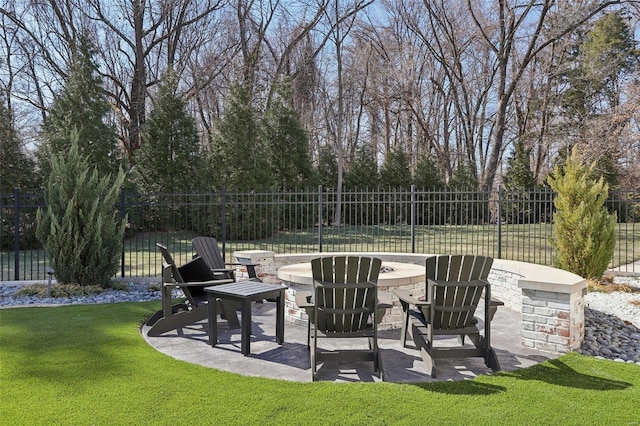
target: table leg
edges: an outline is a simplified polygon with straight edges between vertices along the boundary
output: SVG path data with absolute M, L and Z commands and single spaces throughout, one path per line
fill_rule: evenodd
M 216 345 L 218 340 L 217 337 L 217 318 L 216 299 L 210 292 L 207 296 L 208 300 L 208 327 L 209 343 L 212 347 Z
M 276 320 L 276 339 L 278 344 L 282 345 L 284 341 L 284 290 L 280 291 L 276 301 L 277 305 Z
M 250 341 L 252 324 L 251 317 L 251 300 L 247 298 L 242 301 L 242 320 L 241 329 L 242 327 L 241 336 L 241 351 L 243 355 L 247 356 L 250 352 Z

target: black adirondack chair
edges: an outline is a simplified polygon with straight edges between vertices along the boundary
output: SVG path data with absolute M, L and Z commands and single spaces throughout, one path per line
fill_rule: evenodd
M 189 325 L 194 324 L 207 318 L 207 298 L 203 288 L 210 286 L 234 282 L 233 279 L 217 276 L 211 271 L 202 258 L 198 257 L 181 266 L 177 267 L 167 247 L 158 243 L 157 246 L 163 255 L 162 278 L 162 308 L 151 316 L 145 324 L 149 327 L 147 335 L 153 337 Z M 237 303 L 217 301 L 222 317 L 227 320 L 230 328 L 239 328 L 240 326 L 235 310 Z M 171 290 L 175 287 L 179 287 L 185 295 L 186 300 L 174 303 Z
M 192 241 L 192 245 L 197 255 L 201 257 L 217 277 L 236 280 L 235 271 L 235 266 L 244 266 L 247 270 L 248 275 L 250 280 L 258 280 L 255 267 L 259 265 L 248 263 L 233 263 L 225 262 L 220 251 L 216 238 L 210 237 L 195 237 Z
M 309 319 L 310 333 L 310 352 L 312 372 L 312 379 L 316 380 L 317 364 L 328 361 L 349 361 L 362 360 L 373 361 L 374 369 L 383 378 L 382 365 L 377 341 L 378 309 L 378 301 L 376 285 L 381 263 L 379 258 L 346 256 L 316 258 L 311 261 L 314 284 L 312 307 L 307 307 L 311 312 Z M 348 349 L 322 350 L 320 340 L 329 338 L 363 338 L 368 340 L 368 349 Z
M 426 262 L 426 298 L 422 300 L 413 296 L 410 292 L 402 290 L 394 291 L 400 301 L 404 315 L 402 328 L 401 343 L 406 347 L 406 334 L 410 334 L 423 359 L 432 377 L 436 377 L 436 359 L 445 358 L 483 357 L 486 365 L 494 371 L 500 370 L 499 362 L 490 342 L 491 322 L 498 306 L 503 305 L 501 301 L 491 300 L 491 287 L 486 279 L 493 261 L 490 257 L 467 255 L 441 255 L 428 258 Z M 484 320 L 481 334 L 475 312 L 484 293 Z M 458 337 L 456 345 L 438 345 L 436 336 Z M 473 345 L 465 345 L 465 336 L 469 338 Z

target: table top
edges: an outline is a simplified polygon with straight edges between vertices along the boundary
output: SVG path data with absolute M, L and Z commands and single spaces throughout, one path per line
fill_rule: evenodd
M 222 295 L 228 295 L 248 297 L 270 292 L 284 290 L 287 288 L 286 286 L 266 283 L 258 281 L 242 281 L 233 283 L 213 286 L 204 288 L 204 291 L 215 294 Z
M 424 265 L 419 265 L 408 263 L 383 261 L 378 279 L 378 286 L 385 286 L 403 285 L 415 283 L 424 283 L 426 271 Z M 277 277 L 282 280 L 292 283 L 307 285 L 313 285 L 311 266 L 311 262 L 304 262 L 280 267 L 277 272 Z

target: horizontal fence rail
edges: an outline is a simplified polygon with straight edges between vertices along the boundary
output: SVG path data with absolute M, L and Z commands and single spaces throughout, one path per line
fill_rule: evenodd
M 356 252 L 470 253 L 552 266 L 553 252 L 550 240 L 553 235 L 553 194 L 550 190 L 508 191 L 501 188 L 491 192 L 450 190 L 386 190 L 336 191 L 319 188 L 311 190 L 287 192 L 248 193 L 230 192 L 191 194 L 141 194 L 122 192 L 117 208 L 127 223 L 119 277 L 159 277 L 161 260 L 155 243 L 167 245 L 179 264 L 193 257 L 191 239 L 200 235 L 216 237 L 227 260 L 233 261 L 233 251 L 256 249 L 269 250 L 279 253 L 329 252 L 335 251 Z M 36 237 L 36 210 L 45 206 L 43 194 L 22 193 L 16 190 L 11 193 L 0 193 L 0 281 L 25 280 L 45 280 L 50 267 L 44 249 Z M 618 217 L 615 251 L 610 266 L 625 272 L 640 273 L 632 262 L 640 260 L 640 194 L 612 190 L 606 207 Z

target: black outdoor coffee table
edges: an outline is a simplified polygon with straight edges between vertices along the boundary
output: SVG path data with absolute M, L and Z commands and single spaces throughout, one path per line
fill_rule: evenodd
M 251 319 L 251 302 L 275 298 L 277 306 L 276 317 L 276 340 L 278 344 L 283 344 L 284 338 L 284 293 L 286 286 L 271 284 L 255 281 L 243 281 L 234 283 L 206 287 L 203 291 L 207 292 L 208 302 L 208 327 L 209 343 L 214 347 L 217 343 L 217 314 L 216 299 L 225 299 L 241 302 L 241 353 L 246 356 L 250 353 L 250 340 L 252 324 Z

